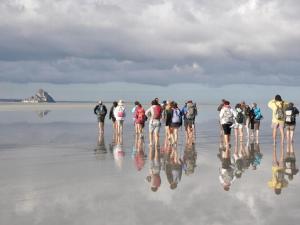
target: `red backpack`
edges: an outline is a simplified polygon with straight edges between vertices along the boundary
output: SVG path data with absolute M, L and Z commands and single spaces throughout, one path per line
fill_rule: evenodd
M 153 119 L 159 119 L 157 120 L 161 119 L 162 111 L 162 109 L 160 105 L 154 105 L 153 108 L 153 113 L 154 111 L 153 115 Z
M 144 122 L 145 120 L 145 110 L 141 107 L 140 107 L 136 109 L 136 118 L 138 122 Z

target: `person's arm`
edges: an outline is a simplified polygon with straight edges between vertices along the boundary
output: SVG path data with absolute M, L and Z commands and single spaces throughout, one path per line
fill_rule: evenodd
M 220 120 L 223 118 L 224 110 L 225 109 L 221 109 L 219 116 Z
M 299 111 L 295 106 L 294 111 L 295 109 L 294 113 L 297 115 L 299 115 Z
M 103 105 L 105 113 L 104 116 L 104 118 L 107 114 L 107 109 L 105 105 Z
M 94 114 L 98 115 L 97 114 L 96 110 L 99 108 L 99 105 L 96 105 L 94 108 Z
M 147 109 L 145 113 L 145 115 L 149 118 L 150 118 L 152 113 L 151 112 L 151 107 Z
M 272 109 L 273 109 L 274 104 L 274 100 L 273 99 L 268 102 L 268 107 Z
M 218 106 L 217 111 L 221 111 L 223 107 L 224 104 L 222 103 Z

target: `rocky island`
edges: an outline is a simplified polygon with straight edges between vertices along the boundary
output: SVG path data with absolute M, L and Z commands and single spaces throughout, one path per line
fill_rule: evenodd
M 47 92 L 42 89 L 39 89 L 35 95 L 30 97 L 23 100 L 22 102 L 27 103 L 55 103 L 55 101 Z

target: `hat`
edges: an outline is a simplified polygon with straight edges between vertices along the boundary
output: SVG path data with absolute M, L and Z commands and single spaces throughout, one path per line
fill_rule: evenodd
M 100 104 L 102 104 L 102 101 L 100 100 L 97 102 Z
M 118 104 L 119 106 L 123 105 L 123 101 L 121 100 L 119 100 Z

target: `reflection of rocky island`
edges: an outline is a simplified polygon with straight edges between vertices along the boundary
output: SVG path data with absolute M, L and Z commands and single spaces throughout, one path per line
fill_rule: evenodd
M 43 103 L 45 102 L 54 103 L 55 101 L 47 92 L 42 89 L 39 89 L 35 95 L 30 97 L 23 100 L 24 103 Z
M 39 118 L 42 118 L 47 115 L 50 111 L 51 110 L 47 110 L 43 111 L 38 111 L 36 112 Z

